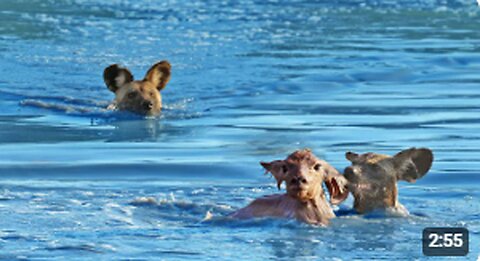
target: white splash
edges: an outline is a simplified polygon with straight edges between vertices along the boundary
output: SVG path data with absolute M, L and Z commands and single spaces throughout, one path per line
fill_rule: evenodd
M 209 211 L 207 211 L 205 216 L 203 220 L 201 221 L 205 221 L 210 220 L 213 218 L 213 214 Z

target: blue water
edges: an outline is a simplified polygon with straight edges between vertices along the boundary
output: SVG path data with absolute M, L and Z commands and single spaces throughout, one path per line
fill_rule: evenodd
M 470 230 L 470 260 L 476 260 L 480 253 L 480 105 L 480 9 L 474 1 L 434 0 L 390 1 L 325 1 L 249 0 L 235 1 L 61 0 L 1 0 L 0 8 L 0 259 L 57 260 L 156 260 L 207 259 L 280 260 L 424 259 L 421 247 L 421 232 L 427 226 L 463 226 Z M 348 165 L 343 155 L 347 151 L 393 154 L 411 146 L 432 148 L 436 157 L 433 166 L 427 177 L 414 184 L 400 183 L 400 201 L 412 212 L 409 218 L 348 214 L 353 202 L 351 197 L 339 207 L 343 214 L 324 229 L 288 220 L 267 219 L 244 221 L 228 220 L 225 216 L 261 195 L 277 193 L 275 182 L 263 173 L 258 162 L 282 158 L 297 149 L 308 147 L 340 170 Z M 103 109 L 114 96 L 103 84 L 102 70 L 111 63 L 123 63 L 140 79 L 153 63 L 165 59 L 172 63 L 172 80 L 163 92 L 164 110 L 159 119 L 146 119 Z

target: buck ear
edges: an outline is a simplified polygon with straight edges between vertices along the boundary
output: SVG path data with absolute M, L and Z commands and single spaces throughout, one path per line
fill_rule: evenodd
M 287 171 L 286 166 L 283 160 L 274 160 L 276 161 L 268 162 L 260 162 L 260 163 L 264 168 L 267 171 L 264 173 L 271 173 L 274 178 L 276 179 L 277 183 L 277 188 L 280 189 L 282 182 L 286 181 Z
M 349 191 L 347 186 L 348 182 L 345 177 L 338 172 L 334 167 L 325 162 L 326 163 L 322 163 L 322 167 L 325 171 L 326 175 L 324 181 L 326 185 L 330 195 L 330 201 L 332 205 L 337 205 L 344 201 L 348 196 Z
M 133 76 L 130 71 L 126 68 L 122 68 L 117 64 L 112 64 L 104 69 L 104 71 L 103 75 L 104 81 L 107 86 L 109 90 L 115 93 L 120 87 L 129 82 L 133 81 Z
M 404 180 L 410 182 L 414 182 L 418 179 L 421 178 L 428 172 L 432 165 L 433 159 L 433 154 L 431 150 L 426 148 L 422 148 L 418 149 L 414 148 L 409 148 L 411 149 L 404 150 L 396 154 L 393 158 L 394 164 L 397 171 L 397 180 Z
M 170 79 L 171 71 L 171 66 L 169 62 L 167 61 L 161 61 L 161 62 L 154 64 L 147 72 L 144 81 L 148 81 L 154 84 L 158 90 L 159 91 L 160 91 L 165 88 L 165 87 Z

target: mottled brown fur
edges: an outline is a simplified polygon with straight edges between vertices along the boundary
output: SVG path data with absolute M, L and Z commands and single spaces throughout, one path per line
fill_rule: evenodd
M 338 204 L 347 198 L 348 192 L 346 189 L 346 180 L 331 166 L 325 161 L 318 159 L 309 149 L 295 151 L 284 160 L 277 160 L 270 162 L 261 162 L 262 166 L 275 177 L 279 190 L 282 183 L 286 183 L 287 193 L 271 195 L 256 199 L 246 207 L 235 212 L 231 216 L 237 218 L 271 217 L 295 218 L 301 221 L 312 224 L 324 225 L 328 223 L 328 220 L 336 216 L 327 201 L 322 186 L 322 182 L 325 182 L 330 193 L 330 200 L 332 204 Z
M 108 108 L 128 111 L 142 115 L 155 116 L 160 113 L 162 106 L 162 100 L 160 91 L 164 89 L 170 78 L 171 72 L 171 67 L 168 61 L 161 61 L 161 62 L 154 64 L 147 72 L 143 80 L 134 80 L 133 76 L 129 70 L 116 64 L 111 65 L 105 68 L 103 75 L 105 83 L 110 91 L 115 93 L 115 100 Z
M 433 161 L 433 155 L 430 149 L 422 148 L 418 149 L 413 148 L 399 152 L 393 157 L 386 155 L 372 153 L 358 154 L 351 152 L 346 152 L 346 158 L 353 164 L 345 169 L 344 175 L 348 181 L 348 188 L 354 197 L 354 207 L 358 213 L 365 213 L 377 209 L 388 209 L 386 208 L 406 210 L 398 201 L 398 195 L 397 180 L 403 180 L 412 182 L 424 176 L 430 168 Z

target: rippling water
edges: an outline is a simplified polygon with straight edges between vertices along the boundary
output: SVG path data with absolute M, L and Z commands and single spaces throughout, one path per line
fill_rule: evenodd
M 479 8 L 474 1 L 426 0 L 398 1 L 248 1 L 179 1 L 117 0 L 108 2 L 95 0 L 2 0 L 0 7 L 0 259 L 209 259 L 313 259 L 348 260 L 357 258 L 422 259 L 421 234 L 423 228 L 433 226 L 466 226 L 470 231 L 471 244 L 468 259 L 476 260 L 480 251 L 480 162 L 480 91 L 480 53 Z M 407 218 L 343 215 L 325 229 L 283 220 L 232 221 L 223 217 L 259 196 L 276 192 L 275 183 L 263 174 L 258 161 L 282 158 L 297 148 L 309 147 L 340 170 L 347 166 L 344 151 L 393 153 L 412 146 L 432 148 L 436 158 L 430 174 L 415 184 L 400 183 L 400 200 L 413 214 Z M 129 67 L 137 78 L 141 78 L 151 64 L 167 58 L 172 64 L 172 79 L 163 93 L 165 108 L 160 119 L 145 119 L 103 109 L 114 96 L 103 84 L 102 71 L 110 63 L 121 63 Z M 352 203 L 351 197 L 340 208 L 348 210 Z

